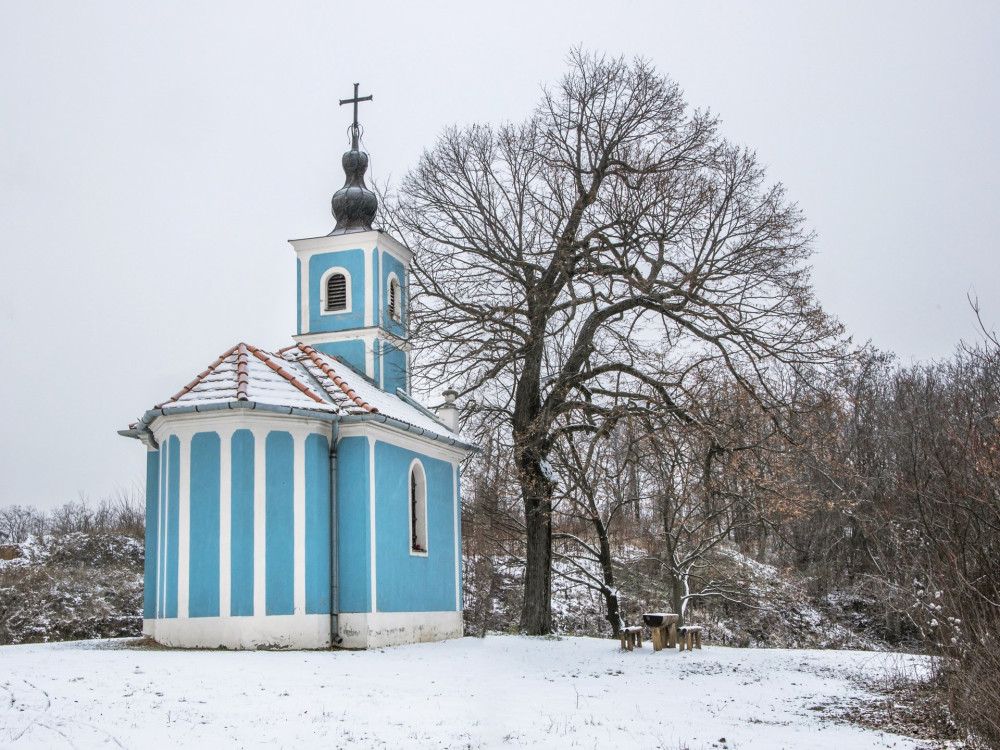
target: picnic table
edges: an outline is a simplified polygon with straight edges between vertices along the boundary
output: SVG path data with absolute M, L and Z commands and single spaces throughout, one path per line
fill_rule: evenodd
M 643 623 L 650 628 L 652 633 L 652 640 L 654 651 L 658 651 L 664 648 L 674 648 L 676 644 L 676 624 L 679 620 L 679 615 L 671 613 L 647 613 L 642 615 Z

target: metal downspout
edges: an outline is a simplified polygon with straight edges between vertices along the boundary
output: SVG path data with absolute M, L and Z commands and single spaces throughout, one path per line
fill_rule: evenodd
M 339 437 L 339 421 L 332 421 L 332 437 L 330 447 L 330 603 L 331 625 L 331 645 L 335 646 L 341 643 L 342 639 L 339 635 L 339 573 L 338 504 L 337 484 L 338 468 L 337 445 Z

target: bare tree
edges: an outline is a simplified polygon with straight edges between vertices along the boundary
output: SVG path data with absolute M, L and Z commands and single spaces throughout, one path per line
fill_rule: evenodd
M 591 434 L 578 435 L 557 442 L 553 452 L 554 468 L 560 479 L 562 507 L 559 514 L 569 522 L 556 530 L 553 536 L 557 544 L 554 557 L 564 563 L 567 571 L 562 574 L 568 580 L 599 592 L 604 599 L 607 618 L 613 637 L 618 637 L 623 625 L 615 569 L 616 560 L 612 545 L 611 527 L 630 510 L 639 506 L 638 479 L 635 447 L 637 432 L 626 420 L 621 423 L 614 419 L 605 421 L 601 429 Z M 573 521 L 583 521 L 584 531 L 578 533 L 572 525 Z
M 0 543 L 20 544 L 26 541 L 32 535 L 42 536 L 45 532 L 46 524 L 45 515 L 34 508 L 29 506 L 11 505 L 0 508 Z
M 696 422 L 696 405 L 688 392 L 688 376 L 699 362 L 721 362 L 730 378 L 766 408 L 781 398 L 770 385 L 776 369 L 824 363 L 837 355 L 838 328 L 815 304 L 803 263 L 811 245 L 796 206 L 786 201 L 781 185 L 768 185 L 754 153 L 723 141 L 710 114 L 688 111 L 679 88 L 641 59 L 630 63 L 573 50 L 565 78 L 545 94 L 534 113 L 524 123 L 448 129 L 403 182 L 388 219 L 415 254 L 413 276 L 418 290 L 411 300 L 416 345 L 415 360 L 431 378 L 448 377 L 462 393 L 473 396 L 481 423 L 506 434 L 512 444 L 525 521 L 526 567 L 521 629 L 530 634 L 549 633 L 554 477 L 547 464 L 554 445 L 561 437 L 597 431 L 622 408 L 632 413 L 668 413 L 681 422 Z

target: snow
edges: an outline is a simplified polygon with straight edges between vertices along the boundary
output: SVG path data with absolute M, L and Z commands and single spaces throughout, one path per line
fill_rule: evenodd
M 309 397 L 287 379 L 266 365 L 258 356 L 250 354 L 246 357 L 247 399 L 252 402 L 325 412 L 349 414 L 365 414 L 366 410 L 357 404 L 301 350 L 291 347 L 281 355 L 258 349 L 258 353 L 289 374 L 316 396 L 319 401 Z M 316 350 L 315 355 L 341 378 L 356 394 L 383 415 L 419 428 L 427 433 L 458 441 L 460 436 L 396 395 L 382 390 L 336 359 Z M 238 352 L 234 350 L 184 394 L 163 404 L 166 415 L 185 407 L 227 403 L 238 400 Z
M 701 651 L 619 651 L 616 641 L 588 638 L 534 638 L 491 636 L 371 651 L 275 652 L 175 651 L 136 648 L 121 640 L 0 647 L 0 747 L 189 747 L 514 748 L 532 745 L 549 748 L 816 748 L 918 748 L 918 741 L 823 719 L 821 708 L 863 695 L 855 676 L 879 677 L 888 669 L 922 671 L 928 664 L 919 657 L 843 651 L 737 649 L 707 646 Z

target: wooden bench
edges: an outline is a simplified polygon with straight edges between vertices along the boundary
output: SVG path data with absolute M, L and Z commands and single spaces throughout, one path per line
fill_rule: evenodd
M 677 641 L 679 651 L 683 651 L 686 647 L 689 651 L 693 650 L 692 645 L 699 650 L 702 648 L 701 643 L 701 632 L 702 628 L 699 626 L 683 626 L 678 629 L 678 637 Z
M 633 626 L 620 629 L 621 647 L 622 650 L 632 651 L 634 647 L 642 648 L 642 626 Z
M 651 629 L 653 648 L 655 652 L 667 648 L 674 648 L 676 640 L 676 623 L 679 618 L 678 614 L 668 613 L 651 613 L 642 615 L 643 621 Z

